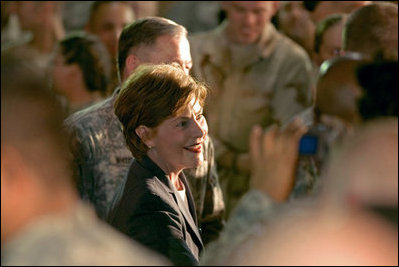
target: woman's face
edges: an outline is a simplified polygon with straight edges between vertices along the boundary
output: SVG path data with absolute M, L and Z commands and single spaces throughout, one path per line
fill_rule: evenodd
M 78 70 L 79 72 L 79 66 L 76 64 L 66 64 L 65 59 L 62 54 L 58 51 L 55 56 L 53 60 L 52 76 L 53 90 L 57 93 L 63 95 L 67 95 L 74 83 L 74 79 L 76 75 L 73 74 Z
M 53 70 L 52 75 L 53 81 L 53 86 L 54 90 L 58 93 L 63 94 L 67 88 L 66 83 L 68 79 L 68 68 L 66 64 L 65 65 L 65 60 L 63 56 L 59 53 L 57 53 L 54 58 L 53 63 Z
M 152 132 L 152 137 L 145 143 L 152 148 L 148 151 L 148 156 L 163 170 L 167 173 L 172 172 L 181 171 L 181 169 L 198 167 L 204 161 L 203 152 L 203 143 L 208 133 L 208 128 L 206 120 L 202 114 L 203 110 L 202 106 L 196 100 L 192 100 L 188 106 L 179 114 L 164 121 L 155 129 L 150 129 Z

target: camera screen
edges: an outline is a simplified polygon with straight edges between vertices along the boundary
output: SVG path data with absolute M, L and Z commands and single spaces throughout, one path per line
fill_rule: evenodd
M 312 155 L 316 154 L 318 146 L 318 137 L 314 135 L 304 135 L 301 139 L 299 145 L 299 154 L 302 155 Z

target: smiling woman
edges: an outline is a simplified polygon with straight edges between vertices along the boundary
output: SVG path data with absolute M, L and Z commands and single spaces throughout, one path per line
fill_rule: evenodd
M 184 71 L 179 65 L 140 65 L 123 85 L 114 105 L 115 113 L 122 124 L 127 145 L 135 158 L 130 167 L 126 184 L 122 197 L 119 203 L 111 214 L 110 220 L 111 224 L 134 239 L 166 256 L 176 265 L 198 265 L 199 255 L 203 246 L 196 222 L 197 221 L 192 194 L 182 170 L 200 166 L 204 161 L 202 150 L 204 141 L 208 138 L 208 127 L 202 112 L 208 88 L 203 84 L 198 82 L 188 75 Z

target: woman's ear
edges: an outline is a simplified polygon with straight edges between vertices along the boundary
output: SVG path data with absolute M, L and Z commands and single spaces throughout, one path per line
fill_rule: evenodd
M 152 139 L 153 134 L 152 129 L 146 126 L 142 125 L 139 125 L 135 130 L 136 133 L 145 145 L 150 148 L 155 146 L 153 145 L 155 145 L 153 140 Z

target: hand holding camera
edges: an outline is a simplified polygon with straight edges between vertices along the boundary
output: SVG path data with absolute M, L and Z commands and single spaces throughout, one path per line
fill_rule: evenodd
M 285 128 L 280 128 L 275 124 L 264 132 L 260 126 L 255 126 L 252 131 L 250 138 L 250 150 L 252 177 L 251 178 L 251 187 L 264 192 L 277 202 L 283 201 L 287 199 L 292 189 L 295 178 L 295 169 L 298 156 L 298 147 L 300 138 L 307 132 L 308 128 L 301 120 L 297 119 L 290 122 Z

